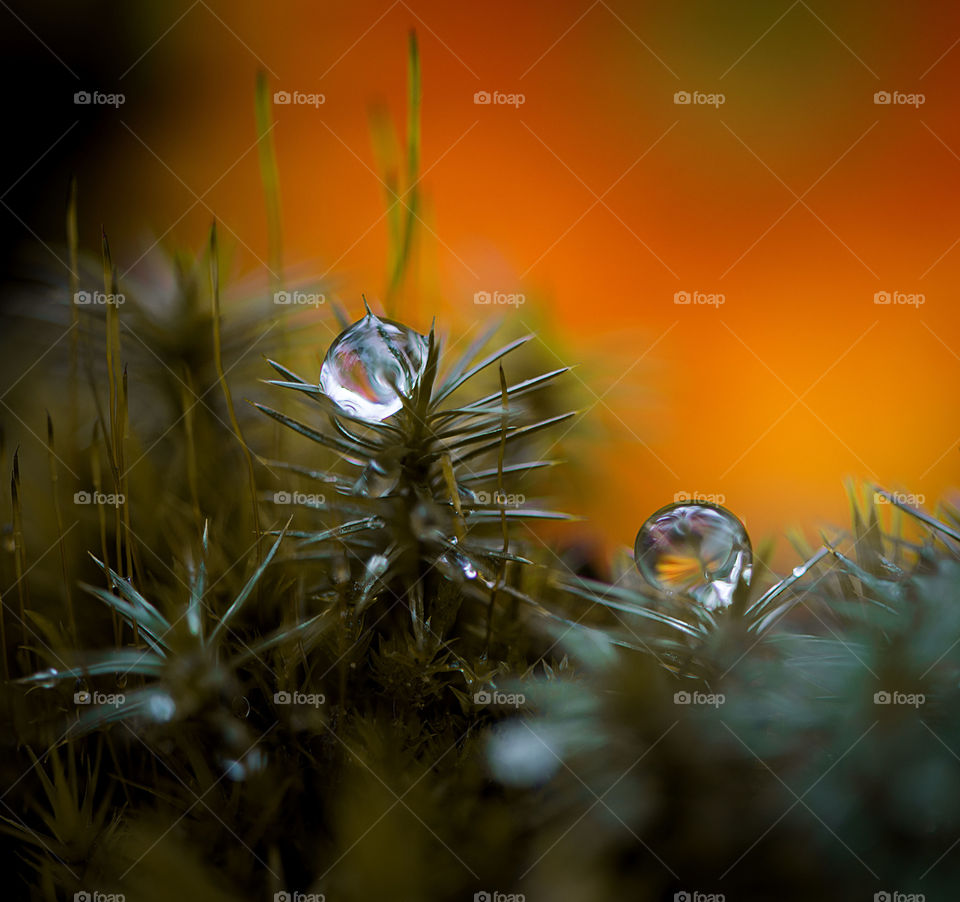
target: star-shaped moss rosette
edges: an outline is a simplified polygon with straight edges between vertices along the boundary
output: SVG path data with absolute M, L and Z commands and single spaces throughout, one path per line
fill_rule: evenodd
M 441 348 L 433 327 L 427 336 L 375 315 L 368 307 L 366 316 L 343 332 L 330 346 L 318 385 L 270 359 L 269 363 L 284 378 L 270 383 L 305 395 L 316 403 L 322 424 L 307 423 L 257 403 L 265 414 L 337 455 L 356 475 L 350 476 L 269 460 L 269 466 L 285 467 L 332 491 L 332 497 L 309 498 L 300 506 L 316 513 L 320 527 L 288 533 L 298 540 L 298 560 L 340 561 L 359 583 L 352 605 L 358 614 L 388 585 L 407 602 L 416 634 L 422 638 L 431 617 L 423 590 L 438 578 L 452 580 L 475 598 L 486 599 L 501 582 L 507 563 L 524 564 L 530 561 L 512 550 L 512 525 L 522 520 L 565 519 L 567 515 L 531 504 L 517 491 L 517 481 L 556 462 L 544 459 L 514 459 L 513 450 L 530 438 L 572 418 L 574 411 L 536 420 L 524 403 L 531 394 L 547 387 L 569 368 L 564 367 L 508 385 L 501 361 L 534 337 L 524 336 L 477 360 L 493 331 L 486 331 L 439 377 Z M 500 390 L 468 401 L 454 400 L 474 377 L 500 364 Z
M 293 641 L 307 648 L 323 629 L 323 614 L 307 618 L 290 627 L 280 627 L 268 636 L 254 636 L 237 626 L 240 616 L 255 597 L 258 583 L 276 555 L 285 534 L 283 530 L 238 593 L 223 611 L 212 611 L 208 596 L 206 564 L 208 533 L 204 532 L 200 564 L 191 574 L 188 595 L 181 609 L 164 613 L 125 578 L 93 557 L 107 579 L 107 588 L 83 584 L 84 589 L 115 612 L 133 633 L 133 647 L 75 651 L 65 667 L 59 658 L 50 661 L 54 665 L 20 680 L 23 684 L 50 689 L 70 681 L 80 688 L 74 698 L 79 714 L 65 735 L 73 738 L 116 722 L 164 724 L 206 719 L 229 740 L 227 746 L 240 746 L 247 733 L 228 727 L 230 699 L 241 694 L 235 673 L 240 667 L 261 664 L 265 651 Z M 117 678 L 101 692 L 96 681 L 107 674 Z
M 860 629 L 882 622 L 912 597 L 933 591 L 937 584 L 947 585 L 957 575 L 955 559 L 960 553 L 960 511 L 941 504 L 940 520 L 903 501 L 900 495 L 875 486 L 870 499 L 862 506 L 851 487 L 852 530 L 827 537 L 818 549 L 797 538 L 794 543 L 803 560 L 784 578 L 774 573 L 762 553 L 754 560 L 761 577 L 750 582 L 741 579 L 735 588 L 729 605 L 719 607 L 699 601 L 697 591 L 667 591 L 657 580 L 649 581 L 630 559 L 611 582 L 555 571 L 548 576 L 548 588 L 535 598 L 508 585 L 503 591 L 528 603 L 559 630 L 592 625 L 602 629 L 606 642 L 653 656 L 666 669 L 682 678 L 709 681 L 718 679 L 748 655 L 759 655 L 794 644 L 798 651 L 805 642 L 837 642 L 835 634 L 825 636 L 796 631 L 797 620 L 807 618 L 813 627 L 835 622 L 841 628 Z M 901 513 L 890 530 L 882 529 L 878 515 L 879 505 L 888 505 Z M 582 617 L 568 604 L 571 597 L 587 603 L 587 611 L 606 611 L 606 617 Z M 922 536 L 921 542 L 907 535 L 911 528 Z

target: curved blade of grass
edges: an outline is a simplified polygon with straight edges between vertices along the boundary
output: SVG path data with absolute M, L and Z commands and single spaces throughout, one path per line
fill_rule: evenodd
M 547 419 L 538 423 L 517 429 L 506 436 L 505 442 L 512 442 L 535 433 L 576 416 L 578 411 L 571 412 Z M 481 455 L 499 447 L 501 439 L 497 439 L 474 449 L 456 458 L 454 462 L 461 463 Z
M 551 611 L 539 602 L 508 584 L 501 587 L 503 593 L 526 603 L 540 615 L 562 624 L 569 628 L 584 632 L 597 632 L 591 628 L 585 625 L 561 616 Z M 605 632 L 604 638 L 616 645 L 638 651 L 650 651 L 650 650 L 613 637 L 611 633 Z
M 307 395 L 320 404 L 328 414 L 337 418 L 353 422 L 375 431 L 397 435 L 401 434 L 399 429 L 391 424 L 384 422 L 372 422 L 352 415 L 334 403 L 319 386 L 305 383 L 301 381 L 291 382 L 276 380 L 262 380 L 265 384 L 297 391 Z
M 386 309 L 388 316 L 394 314 L 396 298 L 409 266 L 420 202 L 417 184 L 419 167 L 421 131 L 420 117 L 421 97 L 421 79 L 419 53 L 415 31 L 411 31 L 409 39 L 408 70 L 408 95 L 405 194 L 410 201 L 398 200 L 406 209 L 402 232 L 402 240 L 396 256 L 386 295 Z
M 123 597 L 137 610 L 143 612 L 146 622 L 155 630 L 166 631 L 170 629 L 171 625 L 155 606 L 150 603 L 138 590 L 133 587 L 129 580 L 121 576 L 90 553 L 91 558 L 112 581 L 114 586 L 118 589 Z
M 551 381 L 573 368 L 566 366 L 523 381 L 507 388 L 506 393 L 509 397 L 514 398 L 543 387 Z M 470 413 L 475 409 L 502 399 L 502 392 L 495 392 L 456 410 L 438 412 L 437 416 L 444 416 L 449 413 L 458 415 Z M 494 411 L 501 408 L 493 408 Z
M 249 402 L 255 407 L 268 416 L 276 420 L 294 431 L 315 442 L 338 452 L 364 459 L 368 456 L 363 448 L 351 445 L 323 434 L 300 422 L 258 402 Z
M 320 471 L 286 461 L 269 459 L 264 459 L 263 464 L 271 469 L 282 469 L 305 477 L 317 481 L 347 488 L 352 484 L 340 479 L 336 474 Z
M 217 375 L 223 391 L 232 429 L 241 446 L 246 464 L 256 537 L 257 556 L 259 560 L 262 552 L 261 545 L 262 532 L 257 497 L 256 480 L 251 452 L 245 440 L 237 418 L 230 389 L 223 367 L 221 347 L 219 276 L 219 268 L 216 223 L 211 226 L 209 245 L 213 330 L 213 354 Z
M 810 569 L 830 553 L 830 549 L 824 545 L 801 565 L 797 567 L 791 575 L 780 581 L 770 588 L 746 609 L 745 615 L 761 615 L 768 605 L 791 586 L 806 575 Z
M 383 528 L 384 522 L 378 515 L 360 520 L 352 521 L 330 529 L 310 534 L 298 544 L 298 549 L 330 539 L 335 539 L 363 531 Z
M 187 614 L 187 625 L 190 632 L 202 640 L 203 636 L 203 598 L 206 586 L 206 562 L 208 550 L 208 521 L 205 521 L 201 544 L 201 557 L 197 572 L 191 582 L 191 588 Z
M 69 668 L 60 670 L 54 675 L 49 671 L 44 671 L 21 678 L 16 682 L 27 685 L 46 684 L 52 680 L 81 679 L 86 677 L 114 673 L 137 673 L 147 675 L 158 675 L 165 664 L 162 656 L 140 649 L 125 648 L 101 652 L 86 652 L 75 665 Z
M 553 467 L 559 465 L 562 461 L 551 460 L 545 461 L 522 462 L 503 466 L 502 472 L 505 474 L 526 472 L 537 469 Z M 460 475 L 458 480 L 462 483 L 474 482 L 498 476 L 499 467 L 493 467 Z
M 835 549 L 830 547 L 830 552 L 842 565 L 846 572 L 857 579 L 878 598 L 888 604 L 896 606 L 898 602 L 902 601 L 904 591 L 904 587 L 900 584 L 880 579 L 865 571 L 856 563 Z M 874 598 L 867 596 L 866 600 L 875 602 Z M 851 592 L 849 597 L 855 597 Z
M 76 726 L 71 732 L 72 736 L 83 735 L 111 723 L 149 713 L 150 703 L 153 698 L 166 697 L 166 691 L 152 686 L 126 692 L 123 704 L 115 706 L 111 705 L 94 706 L 84 710 L 76 722 Z
M 551 520 L 574 521 L 580 519 L 573 515 L 555 511 L 532 509 L 506 509 L 501 506 L 491 506 L 480 508 L 464 505 L 464 509 L 467 520 L 482 520 L 493 519 L 498 520 L 502 518 L 515 519 Z
M 470 343 L 462 354 L 457 357 L 456 361 L 441 382 L 440 389 L 442 390 L 459 378 L 477 355 L 486 345 L 502 324 L 502 319 L 498 318 L 485 329 Z
M 211 642 L 215 641 L 220 633 L 237 614 L 249 598 L 262 575 L 273 559 L 284 537 L 292 519 L 291 517 L 266 556 L 256 569 L 212 631 L 210 637 Z
M 266 73 L 261 70 L 257 72 L 255 92 L 255 117 L 261 180 L 264 192 L 267 216 L 268 248 L 268 258 L 275 291 L 282 283 L 282 222 L 279 191 L 279 173 L 272 131 L 277 123 L 271 121 L 271 100 L 269 84 Z
M 80 588 L 104 602 L 133 628 L 137 630 L 138 637 L 143 638 L 152 649 L 161 656 L 165 656 L 166 652 L 164 637 L 169 628 L 165 628 L 149 615 L 146 611 L 105 589 L 80 582 Z
M 699 637 L 703 634 L 683 621 L 640 604 L 637 599 L 644 598 L 626 590 L 589 580 L 578 580 L 579 586 L 558 580 L 557 585 L 563 590 L 600 605 L 660 622 L 693 637 Z M 612 600 L 617 598 L 622 600 Z
M 931 528 L 948 536 L 955 541 L 960 542 L 960 532 L 950 527 L 920 510 L 906 504 L 900 500 L 893 494 L 877 486 L 873 486 L 875 490 L 886 498 L 890 503 L 919 520 Z
M 327 617 L 328 612 L 324 612 L 289 628 L 282 628 L 270 636 L 252 645 L 246 650 L 233 659 L 234 666 L 244 663 L 251 658 L 259 655 L 265 651 L 294 639 L 302 641 L 303 634 L 308 633 L 319 625 L 320 621 Z M 318 635 L 324 631 L 329 624 L 325 624 L 322 629 L 316 630 Z
M 532 333 L 511 342 L 466 371 L 445 383 L 431 401 L 431 406 L 435 407 L 471 378 L 489 366 L 498 361 L 511 352 L 527 343 L 535 337 Z

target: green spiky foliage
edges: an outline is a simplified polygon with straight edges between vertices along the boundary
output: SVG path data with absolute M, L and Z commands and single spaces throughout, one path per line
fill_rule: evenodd
M 268 361 L 284 378 L 270 383 L 306 395 L 327 427 L 326 431 L 258 403 L 264 413 L 333 454 L 351 469 L 343 475 L 297 467 L 297 472 L 314 480 L 328 494 L 306 496 L 308 509 L 320 515 L 319 528 L 296 530 L 298 560 L 325 564 L 313 589 L 331 599 L 343 597 L 341 582 L 353 583 L 347 602 L 351 618 L 362 618 L 369 607 L 378 620 L 386 620 L 399 601 L 418 649 L 443 647 L 446 630 L 460 615 L 463 602 L 475 609 L 460 624 L 462 638 L 486 641 L 507 563 L 529 563 L 510 548 L 513 520 L 562 519 L 565 515 L 538 507 L 516 491 L 517 479 L 552 464 L 533 455 L 514 459 L 511 452 L 529 446 L 531 437 L 571 418 L 572 412 L 530 422 L 530 410 L 523 404 L 531 393 L 549 388 L 564 368 L 507 385 L 502 360 L 533 337 L 522 337 L 476 360 L 490 334 L 484 334 L 439 377 L 440 344 L 431 328 L 423 372 L 409 398 L 401 394 L 402 410 L 386 421 L 377 422 L 350 415 L 330 401 L 321 388 L 274 361 Z M 500 390 L 468 400 L 459 400 L 475 379 L 499 364 Z M 381 328 L 384 341 L 399 361 L 404 359 L 393 339 Z M 388 598 L 390 610 L 379 613 L 373 603 L 381 596 Z M 367 322 L 382 324 L 368 308 Z M 508 503 L 522 497 L 523 505 Z
M 3 742 L 0 770 L 0 858 L 10 896 L 40 902 L 121 893 L 125 900 L 419 900 L 762 900 L 955 898 L 960 861 L 960 512 L 944 503 L 930 515 L 882 488 L 851 492 L 851 529 L 825 534 L 820 548 L 796 541 L 798 566 L 785 578 L 773 572 L 762 549 L 725 610 L 646 584 L 627 554 L 584 572 L 536 527 L 549 518 L 554 445 L 569 426 L 562 368 L 539 373 L 526 336 L 492 346 L 492 327 L 465 346 L 429 331 L 425 365 L 393 417 L 370 423 L 332 404 L 288 340 L 268 349 L 255 341 L 276 312 L 264 288 L 255 303 L 221 277 L 216 232 L 198 259 L 134 286 L 119 278 L 104 244 L 102 289 L 130 295 L 122 308 L 82 309 L 65 305 L 82 287 L 75 192 L 67 216 L 72 279 L 52 285 L 15 332 L 17 345 L 50 351 L 7 397 L 1 424 L 20 446 L 0 460 L 11 475 L 0 560 Z M 385 294 L 394 317 L 413 260 L 420 70 L 411 41 L 411 106 L 404 175 L 385 173 L 392 243 Z M 279 189 L 272 146 L 260 147 L 270 225 L 270 292 L 281 284 Z M 350 319 L 332 303 L 337 325 L 321 320 L 301 335 L 321 349 Z M 42 321 L 73 324 L 78 340 L 53 347 Z M 125 501 L 74 506 L 71 495 L 91 491 L 124 495 Z M 258 85 L 258 135 L 270 135 L 266 80 Z M 383 121 L 376 139 L 387 169 L 400 166 Z M 254 345 L 269 359 L 243 362 Z

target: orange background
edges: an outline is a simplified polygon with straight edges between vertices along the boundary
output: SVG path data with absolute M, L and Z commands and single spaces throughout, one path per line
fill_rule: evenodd
M 382 100 L 404 130 L 407 34 L 414 27 L 420 40 L 423 80 L 422 188 L 427 203 L 418 256 L 418 298 L 407 302 L 407 318 L 422 328 L 433 311 L 457 331 L 493 315 L 472 302 L 476 291 L 523 292 L 528 302 L 504 313 L 544 332 L 547 359 L 582 364 L 570 378 L 585 412 L 585 437 L 565 450 L 579 461 L 557 481 L 567 507 L 592 519 L 591 530 L 611 544 L 630 544 L 644 516 L 683 491 L 723 495 L 757 539 L 792 526 L 846 521 L 842 480 L 847 474 L 927 496 L 928 507 L 957 481 L 959 330 L 956 289 L 960 252 L 959 10 L 891 4 L 638 4 L 590 0 L 466 5 L 435 2 L 209 3 L 146 6 L 128 45 L 116 51 L 117 81 L 101 89 L 124 90 L 129 99 L 79 175 L 85 229 L 104 221 L 128 265 L 150 242 L 120 238 L 150 228 L 167 245 L 200 248 L 213 214 L 236 249 L 236 276 L 262 269 L 268 248 L 253 115 L 254 73 L 267 69 L 273 89 L 325 94 L 323 107 L 275 107 L 286 263 L 331 279 L 332 291 L 357 312 L 361 291 L 376 299 L 385 288 L 384 196 L 370 143 L 369 104 Z M 875 291 L 923 292 L 923 307 L 874 305 Z M 473 94 L 483 90 L 525 94 L 521 107 L 474 105 Z M 677 306 L 677 291 L 723 292 L 723 307 Z M 876 91 L 923 92 L 923 106 L 874 105 Z M 721 107 L 674 104 L 675 91 L 723 92 Z M 137 103 L 148 85 L 154 101 Z

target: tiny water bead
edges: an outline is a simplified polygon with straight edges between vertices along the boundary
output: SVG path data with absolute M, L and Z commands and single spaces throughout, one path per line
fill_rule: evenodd
M 720 505 L 682 502 L 669 505 L 655 512 L 641 527 L 635 542 L 635 562 L 640 572 L 651 585 L 666 592 L 689 595 L 711 610 L 729 606 L 741 580 L 749 584 L 752 571 L 752 553 L 749 538 L 741 522 L 731 513 Z
M 512 719 L 495 728 L 487 738 L 487 762 L 493 777 L 504 785 L 518 787 L 535 787 L 545 784 L 562 764 L 563 748 L 562 738 L 557 728 L 546 724 L 525 722 L 518 719 Z
M 429 342 L 426 337 L 404 325 L 378 317 L 369 311 L 366 316 L 342 332 L 331 345 L 321 366 L 320 389 L 339 407 L 352 416 L 372 422 L 382 421 L 402 408 L 401 396 L 409 397 L 418 384 L 426 366 Z
M 51 668 L 39 672 L 34 675 L 32 679 L 42 688 L 54 688 L 57 684 L 60 678 L 59 671 L 55 668 Z
M 473 562 L 465 555 L 451 549 L 441 555 L 437 560 L 437 567 L 444 575 L 455 580 L 467 579 L 474 580 L 478 578 L 479 574 Z

